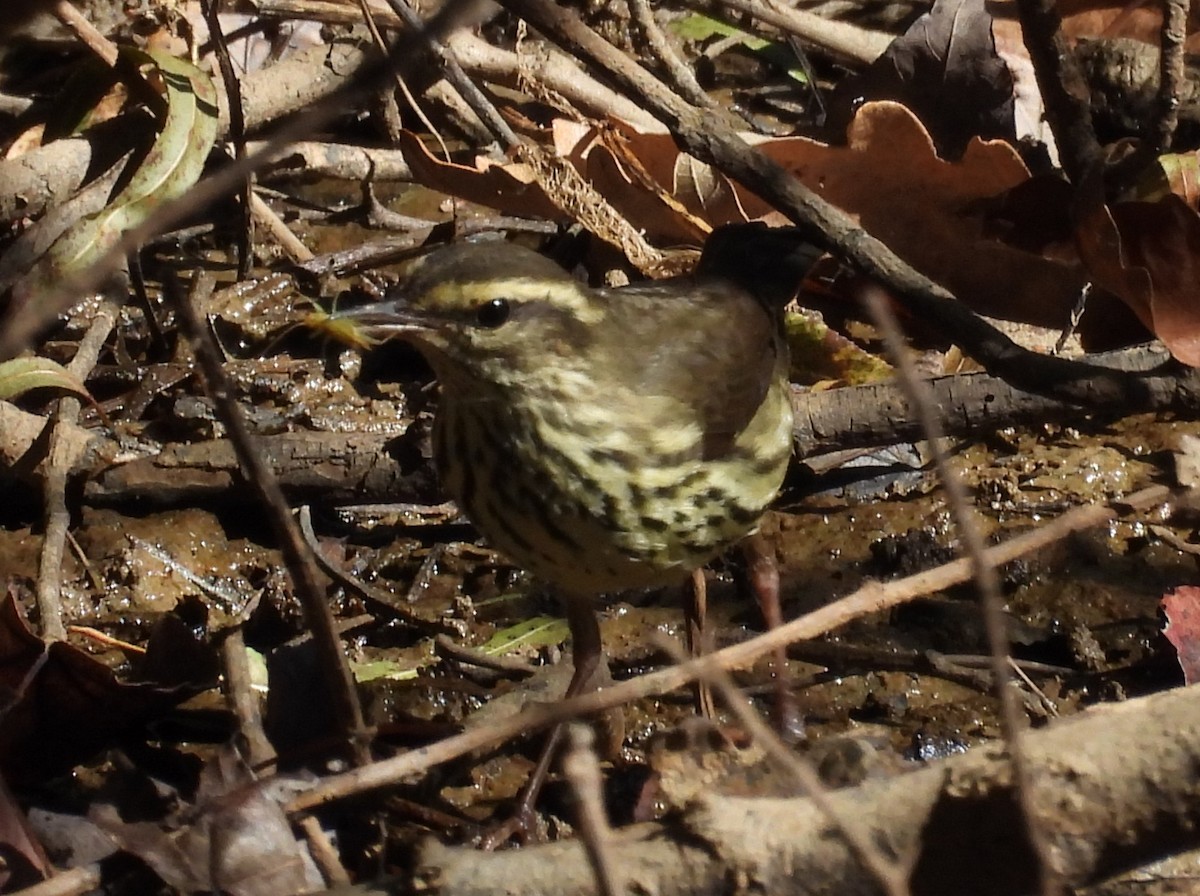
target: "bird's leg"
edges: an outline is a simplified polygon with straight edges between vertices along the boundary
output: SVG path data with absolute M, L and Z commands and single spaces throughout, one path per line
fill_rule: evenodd
M 692 573 L 690 585 L 684 603 L 687 646 L 690 656 L 699 657 L 709 651 L 712 633 L 706 628 L 707 606 L 707 586 L 703 569 L 697 569 Z M 705 680 L 698 680 L 695 684 L 694 695 L 697 713 L 705 719 L 712 720 L 715 716 L 715 707 L 711 688 Z
M 572 697 L 608 686 L 612 680 L 600 633 L 594 598 L 570 595 L 562 598 L 571 635 L 574 673 L 564 696 Z M 609 757 L 619 754 L 624 737 L 624 713 L 619 707 L 605 712 L 596 719 L 599 728 L 598 753 Z
M 602 644 L 597 616 L 591 599 L 568 594 L 563 601 L 571 634 L 574 671 L 564 697 L 568 698 L 598 689 L 612 682 Z M 534 808 L 564 737 L 566 726 L 561 723 L 553 727 L 518 801 L 514 814 L 504 822 L 492 828 L 481 840 L 480 847 L 489 850 L 497 847 L 513 836 L 531 831 L 534 823 Z M 599 743 L 606 748 L 600 751 L 608 756 L 619 752 L 624 733 L 624 715 L 618 708 L 605 713 L 597 720 L 601 731 Z
M 768 630 L 780 627 L 783 623 L 780 599 L 780 577 L 778 564 L 773 550 L 761 534 L 756 533 L 743 540 L 742 547 L 747 566 L 747 578 L 758 603 Z M 804 729 L 793 694 L 788 687 L 786 646 L 779 646 L 773 653 L 770 662 L 770 672 L 775 684 L 775 699 L 771 718 L 777 730 L 785 739 L 795 739 Z

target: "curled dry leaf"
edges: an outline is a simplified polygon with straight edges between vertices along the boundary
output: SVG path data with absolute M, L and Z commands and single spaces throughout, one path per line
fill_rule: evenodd
M 1080 254 L 1095 284 L 1120 298 L 1133 310 L 1144 325 L 1167 346 L 1176 359 L 1191 366 L 1200 366 L 1200 217 L 1178 196 L 1171 194 L 1156 202 L 1124 202 L 1110 206 L 1094 200 L 1081 216 L 1076 235 Z

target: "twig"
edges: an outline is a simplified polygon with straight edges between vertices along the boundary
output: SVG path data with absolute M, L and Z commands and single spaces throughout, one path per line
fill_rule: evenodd
M 764 0 L 717 0 L 719 5 L 751 16 L 830 54 L 840 61 L 859 67 L 864 67 L 877 59 L 891 43 L 893 35 L 867 30 L 851 24 L 831 20 L 812 13 Z
M 1008 662 L 1009 646 L 1003 605 L 995 565 L 987 559 L 983 537 L 968 507 L 967 495 L 960 476 L 951 468 L 945 449 L 940 417 L 929 391 L 920 380 L 906 351 L 903 336 L 881 290 L 875 288 L 868 291 L 865 300 L 873 320 L 882 332 L 899 377 L 920 420 L 966 555 L 972 566 L 972 577 L 978 590 L 989 651 L 993 683 L 1000 705 L 1000 721 L 1017 785 L 1015 791 L 1031 847 L 1038 858 L 1038 877 L 1043 896 L 1055 896 L 1063 890 L 1054 867 L 1050 841 L 1035 807 L 1033 775 L 1023 748 L 1023 726 L 1011 681 L 1011 668 Z
M 220 19 L 217 0 L 202 0 L 201 7 L 209 32 L 212 49 L 217 62 L 225 95 L 229 118 L 229 139 L 233 145 L 235 158 L 244 158 L 246 154 L 246 124 L 240 83 L 235 71 Z M 243 178 L 238 191 L 238 207 L 242 214 L 235 247 L 238 261 L 237 270 L 237 280 L 244 280 L 249 276 L 253 261 L 253 249 L 252 174 Z
M 464 68 L 473 74 L 495 81 L 518 83 L 517 71 L 525 81 L 535 80 L 542 88 L 564 98 L 574 106 L 593 116 L 618 118 L 643 131 L 662 131 L 662 125 L 638 105 L 588 74 L 575 61 L 552 45 L 545 42 L 535 51 L 526 45 L 519 54 L 490 44 L 466 30 L 459 30 L 446 41 Z
M 590 726 L 576 723 L 567 728 L 567 748 L 562 760 L 563 773 L 573 790 L 577 807 L 576 823 L 590 864 L 593 871 L 600 896 L 618 896 L 626 891 L 624 883 L 611 849 L 611 833 L 605 813 L 602 796 L 602 778 L 594 748 L 595 733 Z
M 439 144 L 445 162 L 451 162 L 450 152 L 440 132 L 434 126 L 420 103 L 413 94 L 399 69 L 393 71 L 396 86 L 420 121 Z M 386 54 L 388 50 L 387 44 L 376 22 L 376 18 L 368 0 L 358 0 L 360 11 L 371 36 L 381 53 Z
M 43 491 L 44 503 L 44 535 L 40 553 L 36 593 L 42 636 L 49 641 L 63 640 L 66 635 L 60 600 L 64 550 L 70 524 L 70 513 L 66 503 L 66 489 L 71 463 L 65 430 L 77 422 L 82 404 L 78 398 L 69 396 L 59 399 L 51 418 L 51 432 Z M 91 372 L 114 325 L 120 303 L 114 293 L 124 292 L 124 278 L 118 278 L 122 283 L 110 282 L 103 301 L 68 367 L 69 372 L 81 383 Z
M 657 59 L 672 82 L 674 89 L 687 101 L 704 108 L 715 108 L 716 102 L 706 94 L 697 81 L 692 71 L 680 57 L 655 20 L 649 0 L 628 0 L 632 22 L 649 49 L 653 58 Z
M 352 880 L 340 861 L 336 850 L 317 819 L 312 816 L 307 816 L 300 821 L 299 827 L 308 845 L 310 854 L 320 870 L 327 886 L 349 885 Z
M 1101 148 L 1096 137 L 1089 104 L 1090 92 L 1061 27 L 1061 21 L 1055 0 L 1018 0 L 1017 5 L 1024 42 L 1030 56 L 1045 107 L 1046 117 L 1058 147 L 1061 165 L 1070 180 L 1077 186 L 1082 183 L 1086 174 L 1101 160 Z
M 528 661 L 516 657 L 496 656 L 479 649 L 464 645 L 444 634 L 438 634 L 434 640 L 434 651 L 440 657 L 480 668 L 503 673 L 507 676 L 525 678 L 533 674 L 535 670 Z
M 11 896 L 77 896 L 94 891 L 100 886 L 102 881 L 100 869 L 98 863 L 86 866 L 74 868 L 56 875 L 38 884 L 11 893 Z
M 249 196 L 249 205 L 252 216 L 264 226 L 292 261 L 298 265 L 314 260 L 315 256 L 287 225 L 259 195 L 256 190 L 251 189 Z
M 424 41 L 426 46 L 439 63 L 446 78 L 472 110 L 501 144 L 509 148 L 519 145 L 520 139 L 499 114 L 491 102 L 465 73 L 452 52 L 444 42 L 427 33 L 420 19 L 405 0 L 387 0 L 389 7 Z
M 53 15 L 108 66 L 116 65 L 119 53 L 117 47 L 111 42 L 81 13 L 67 0 L 56 0 L 52 7 Z
M 306 621 L 314 636 L 336 699 L 339 721 L 358 763 L 365 762 L 369 756 L 362 713 L 353 676 L 337 635 L 332 613 L 319 582 L 318 572 L 285 501 L 273 471 L 264 459 L 263 453 L 248 428 L 212 339 L 204 326 L 198 306 L 200 297 L 212 292 L 213 277 L 209 271 L 199 270 L 187 297 L 179 295 L 177 288 L 166 290 L 174 303 L 183 330 L 205 378 L 207 389 L 226 428 L 242 469 L 246 483 L 255 494 L 275 533 L 296 593 L 304 609 Z
M 836 809 L 828 798 L 828 792 L 811 764 L 796 756 L 760 717 L 749 702 L 738 691 L 732 680 L 724 670 L 712 667 L 701 679 L 716 688 L 727 708 L 733 712 L 750 736 L 780 768 L 787 772 L 800 786 L 804 795 L 833 823 L 857 858 L 870 870 L 889 896 L 908 896 L 907 882 L 914 856 L 903 856 L 907 868 L 885 856 L 872 841 L 870 833 L 857 818 Z M 668 653 L 675 662 L 682 662 L 685 658 L 674 641 L 661 636 L 656 638 L 658 647 Z
M 1190 10 L 1190 0 L 1162 0 L 1165 7 L 1160 42 L 1160 79 L 1157 118 L 1145 141 L 1152 147 L 1152 154 L 1156 156 L 1170 150 L 1179 121 L 1180 99 L 1185 80 L 1184 42 L 1187 36 L 1187 21 Z
M 274 771 L 277 754 L 265 732 L 258 700 L 252 687 L 251 674 L 242 628 L 239 624 L 231 629 L 221 645 L 224 685 L 227 701 L 238 723 L 238 730 L 245 742 L 245 759 L 256 775 L 268 774 Z

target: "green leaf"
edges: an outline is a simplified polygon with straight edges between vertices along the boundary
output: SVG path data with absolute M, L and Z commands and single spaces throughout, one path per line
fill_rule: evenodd
M 561 644 L 569 637 L 569 630 L 565 619 L 558 617 L 538 616 L 498 631 L 479 649 L 491 655 L 504 655 L 524 646 L 542 647 Z
M 121 52 L 137 63 L 150 66 L 150 73 L 162 83 L 163 107 L 159 129 L 152 146 L 124 188 L 99 211 L 83 217 L 57 238 L 15 291 L 22 295 L 39 293 L 93 263 L 118 242 L 124 232 L 141 224 L 158 206 L 182 195 L 198 181 L 216 136 L 218 122 L 215 86 L 209 76 L 187 61 L 160 52 L 123 48 Z
M 408 664 L 385 660 L 377 660 L 363 663 L 351 663 L 352 674 L 357 683 L 362 684 L 377 680 L 388 680 L 397 681 L 414 680 L 417 676 L 420 669 Z
M 749 35 L 739 29 L 716 19 L 700 14 L 692 14 L 672 22 L 670 27 L 680 38 L 698 42 L 707 40 L 715 36 L 740 38 L 742 44 L 751 50 L 759 50 L 769 45 L 769 41 Z
M 783 69 L 791 79 L 803 84 L 809 81 L 802 69 L 795 65 L 795 56 L 787 45 L 754 36 L 726 23 L 701 14 L 692 14 L 672 22 L 669 27 L 682 39 L 700 42 L 716 37 L 737 38 L 739 43 L 753 54 L 761 56 L 765 62 Z
M 77 395 L 94 404 L 94 400 L 83 384 L 63 366 L 51 360 L 35 357 L 24 357 L 0 363 L 0 400 L 10 400 L 35 389 L 48 388 Z

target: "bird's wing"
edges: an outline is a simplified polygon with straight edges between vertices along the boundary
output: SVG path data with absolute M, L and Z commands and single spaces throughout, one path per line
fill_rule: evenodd
M 755 415 L 786 358 L 778 319 L 762 303 L 727 281 L 706 279 L 688 282 L 686 289 L 667 292 L 654 283 L 601 291 L 619 320 L 628 322 L 627 328 L 610 328 L 616 342 L 600 355 L 618 359 L 620 381 L 638 383 L 631 403 L 643 396 L 651 407 L 655 398 L 666 397 L 682 404 L 694 419 L 702 434 L 699 448 L 702 458 L 723 456 Z M 653 427 L 654 419 L 644 421 Z

